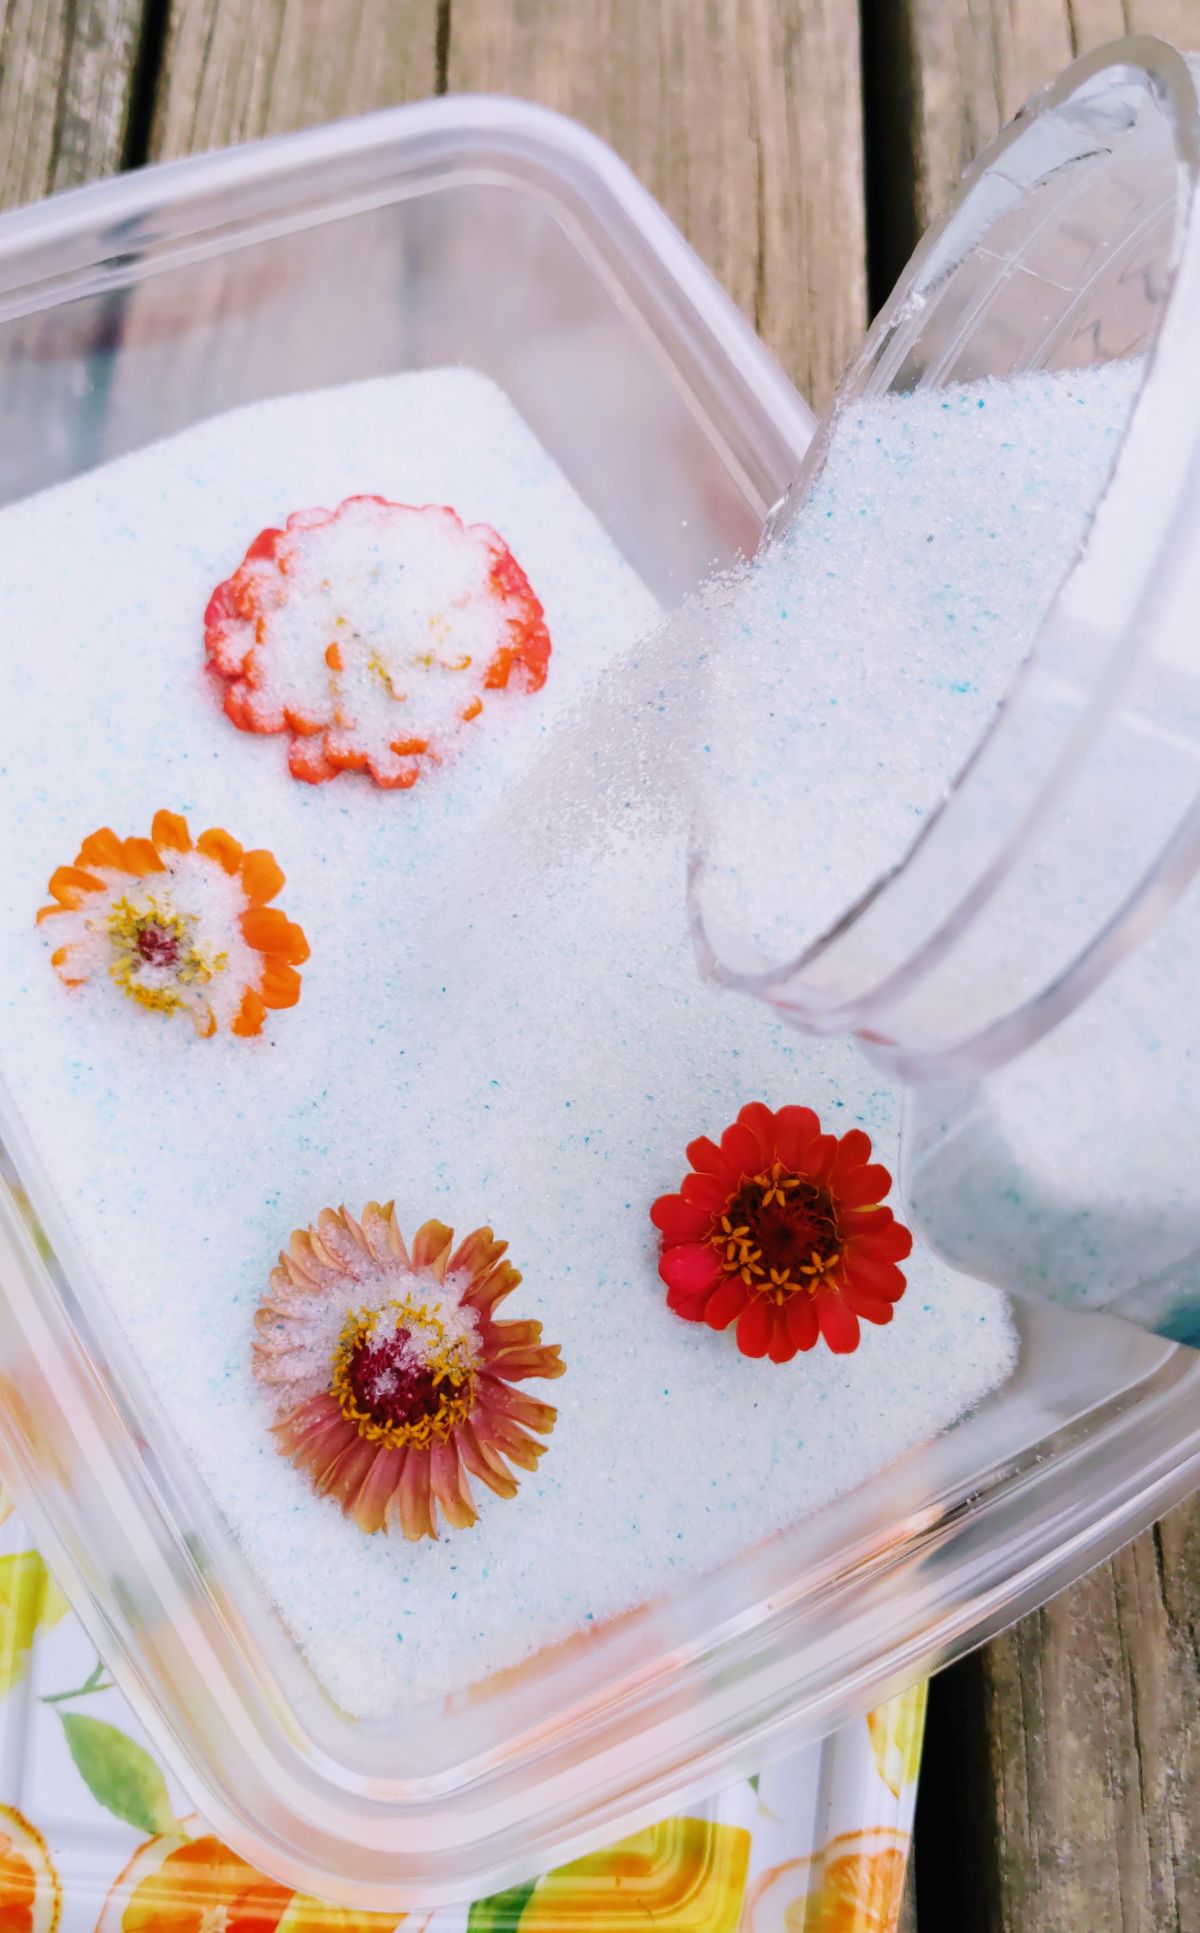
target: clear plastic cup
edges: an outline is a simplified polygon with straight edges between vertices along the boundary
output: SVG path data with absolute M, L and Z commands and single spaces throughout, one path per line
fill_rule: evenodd
M 1174 1279 L 1200 1243 L 1200 1212 L 1187 1201 L 1200 1145 L 1200 1120 L 1175 1075 L 1200 1038 L 1192 1019 L 1200 911 L 1179 906 L 1148 952 L 1143 945 L 1184 892 L 1200 858 L 1200 453 L 1200 225 L 1192 219 L 1198 157 L 1197 99 L 1187 62 L 1163 43 L 1135 37 L 1079 61 L 1028 106 L 973 168 L 946 219 L 926 236 L 839 390 L 796 483 L 770 520 L 769 538 L 794 518 L 820 468 L 841 410 L 862 398 L 1137 358 L 1144 371 L 1132 415 L 1086 542 L 978 745 L 910 844 L 898 827 L 896 864 L 798 958 L 747 965 L 743 937 L 717 927 L 707 900 L 703 850 L 693 865 L 693 904 L 702 957 L 716 977 L 769 1000 L 810 1031 L 855 1033 L 872 1059 L 913 1088 L 906 1191 L 916 1221 L 958 1265 L 1051 1298 L 1124 1310 L 1152 1326 L 1189 1334 L 1200 1288 Z M 1087 1131 L 1110 1110 L 1115 1114 L 1107 1146 Z M 1126 1157 L 1129 1139 L 1138 1141 L 1136 1177 Z

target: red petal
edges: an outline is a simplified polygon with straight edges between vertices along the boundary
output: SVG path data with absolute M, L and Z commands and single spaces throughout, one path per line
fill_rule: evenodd
M 707 1305 L 714 1291 L 707 1289 L 696 1294 L 672 1288 L 668 1293 L 667 1300 L 668 1307 L 683 1319 L 695 1322 L 704 1321 Z
M 717 1330 L 724 1329 L 740 1315 L 751 1299 L 751 1293 L 739 1275 L 730 1275 L 710 1297 L 705 1313 L 705 1319 L 709 1326 Z
M 738 1177 L 729 1175 L 728 1165 L 718 1146 L 706 1135 L 689 1142 L 686 1151 L 688 1162 L 697 1172 L 716 1175 L 720 1179 L 728 1178 L 732 1184 Z
M 821 1133 L 810 1145 L 806 1152 L 803 1168 L 803 1173 L 815 1181 L 827 1181 L 836 1157 L 838 1145 L 837 1139 L 829 1134 Z
M 820 1133 L 820 1124 L 817 1114 L 809 1107 L 787 1106 L 777 1111 L 775 1118 L 776 1150 L 785 1166 L 799 1173 L 805 1169 L 809 1150 Z
M 662 1196 L 653 1203 L 650 1212 L 650 1220 L 663 1234 L 669 1243 L 683 1243 L 696 1241 L 706 1234 L 711 1217 L 709 1213 L 696 1205 L 688 1202 L 680 1194 Z
M 897 1300 L 904 1294 L 906 1279 L 902 1271 L 891 1261 L 868 1253 L 864 1255 L 855 1245 L 847 1253 L 843 1273 L 843 1280 L 847 1286 L 851 1284 L 868 1295 L 890 1301 Z
M 737 1120 L 740 1125 L 749 1129 L 757 1144 L 756 1172 L 769 1168 L 776 1154 L 775 1116 L 762 1102 L 752 1102 L 743 1107 L 738 1114 Z
M 823 1293 L 817 1297 L 817 1314 L 822 1336 L 832 1353 L 847 1354 L 856 1351 L 860 1340 L 860 1331 L 858 1319 L 837 1293 Z
M 892 1178 L 888 1170 L 879 1164 L 869 1164 L 857 1169 L 845 1179 L 834 1178 L 834 1188 L 840 1207 L 854 1208 L 880 1204 L 890 1190 Z
M 880 1207 L 874 1210 L 857 1209 L 848 1213 L 845 1222 L 847 1242 L 853 1245 L 855 1252 L 895 1261 L 903 1260 L 911 1253 L 913 1242 L 911 1232 L 896 1220 L 890 1208 Z
M 719 1213 L 724 1209 L 731 1193 L 731 1185 L 710 1175 L 691 1173 L 684 1177 L 680 1190 L 682 1197 L 690 1204 L 705 1210 L 709 1216 Z
M 832 1172 L 836 1178 L 846 1177 L 853 1169 L 863 1166 L 869 1161 L 871 1153 L 871 1140 L 862 1129 L 852 1128 L 839 1138 L 837 1154 Z
M 766 1354 L 770 1343 L 773 1329 L 773 1306 L 765 1297 L 755 1296 L 743 1312 L 738 1322 L 736 1336 L 738 1348 L 745 1355 L 752 1358 L 760 1358 Z
M 784 1307 L 774 1307 L 772 1311 L 773 1318 L 769 1352 L 772 1362 L 783 1363 L 793 1359 L 798 1350 L 798 1344 L 790 1334 L 787 1313 Z
M 814 1300 L 807 1294 L 797 1294 L 791 1298 L 787 1307 L 787 1321 L 789 1334 L 799 1350 L 806 1351 L 814 1347 L 819 1335 L 819 1323 Z
M 721 1274 L 721 1262 L 715 1251 L 707 1244 L 684 1244 L 665 1248 L 659 1260 L 659 1275 L 669 1287 L 691 1295 L 712 1289 Z
M 842 1292 L 847 1307 L 857 1316 L 878 1325 L 883 1325 L 893 1320 L 894 1306 L 890 1301 L 872 1296 L 860 1290 L 852 1283 L 846 1283 Z
M 738 1178 L 746 1174 L 752 1174 L 758 1171 L 758 1144 L 754 1133 L 738 1121 L 727 1128 L 721 1137 L 721 1151 L 736 1172 Z

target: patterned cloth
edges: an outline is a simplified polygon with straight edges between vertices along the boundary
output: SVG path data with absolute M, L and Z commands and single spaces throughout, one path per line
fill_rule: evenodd
M 895 1933 L 903 1884 L 924 1721 L 925 1686 L 918 1686 L 833 1736 L 676 1818 L 472 1906 L 396 1916 L 327 1906 L 263 1877 L 215 1838 L 148 1750 L 139 1727 L 8 1503 L 0 1500 L 0 1933 L 359 1933 L 529 1933 L 581 1933 L 584 1928 L 633 1933 L 651 1921 L 679 1933 Z

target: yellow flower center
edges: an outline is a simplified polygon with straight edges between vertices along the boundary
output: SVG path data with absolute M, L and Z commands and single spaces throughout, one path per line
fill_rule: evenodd
M 353 1423 L 361 1436 L 390 1448 L 408 1447 L 427 1448 L 436 1441 L 444 1442 L 471 1413 L 475 1403 L 476 1381 L 473 1354 L 468 1338 L 450 1336 L 440 1315 L 426 1305 L 409 1298 L 389 1301 L 380 1308 L 352 1311 L 346 1318 L 333 1359 L 331 1391 L 346 1420 Z

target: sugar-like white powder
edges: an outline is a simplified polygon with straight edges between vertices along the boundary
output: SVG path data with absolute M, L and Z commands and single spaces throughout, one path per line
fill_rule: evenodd
M 0 1062 L 59 1198 L 141 1363 L 153 1427 L 176 1432 L 319 1677 L 348 1711 L 378 1715 L 456 1688 L 691 1579 L 849 1489 L 960 1416 L 1010 1373 L 1016 1345 L 1004 1297 L 917 1252 L 895 1321 L 840 1359 L 820 1349 L 783 1367 L 741 1357 L 732 1339 L 668 1312 L 648 1207 L 682 1177 L 686 1142 L 724 1127 L 747 1100 L 810 1103 L 833 1130 L 865 1126 L 883 1163 L 897 1167 L 898 1099 L 848 1046 L 804 1041 L 759 1009 L 700 983 L 684 926 L 682 815 L 602 839 L 576 864 L 479 867 L 512 809 L 543 745 L 657 615 L 652 600 L 500 392 L 476 374 L 443 370 L 267 403 L 192 430 L 0 514 L 0 622 L 4 629 Z M 478 1527 L 417 1546 L 359 1532 L 275 1451 L 250 1367 L 254 1312 L 281 1245 L 325 1206 L 394 1198 L 405 1233 L 435 1215 L 461 1231 L 490 1222 L 525 1278 L 504 1313 L 539 1318 L 569 1365 L 561 1381 L 529 1386 L 560 1409 L 546 1455 L 511 1502 L 481 1494 Z M 399 793 L 350 775 L 313 787 L 288 776 L 286 737 L 242 734 L 225 717 L 204 672 L 203 609 L 261 528 L 364 491 L 407 503 L 443 503 L 501 533 L 543 603 L 554 650 L 542 692 L 493 692 L 456 757 Z M 274 852 L 288 877 L 279 902 L 312 942 L 299 1006 L 270 1016 L 261 1039 L 210 1038 L 95 985 L 65 990 L 33 921 L 50 875 L 97 825 L 143 835 L 160 806 Z
M 827 457 L 791 529 L 749 570 L 715 584 L 689 622 L 691 638 L 706 640 L 709 705 L 695 759 L 699 808 L 696 902 L 714 949 L 734 966 L 761 969 L 785 965 L 832 928 L 901 860 L 978 746 L 1088 530 L 1143 373 L 1135 359 L 1063 374 L 1043 372 L 850 404 L 836 421 Z

